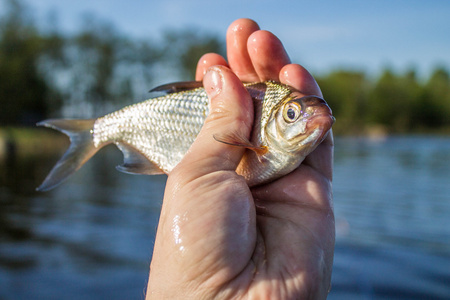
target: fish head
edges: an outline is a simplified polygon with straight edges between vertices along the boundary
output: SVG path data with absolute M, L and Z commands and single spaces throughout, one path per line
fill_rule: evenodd
M 293 155 L 303 154 L 305 156 L 311 152 L 324 138 L 331 127 L 335 120 L 330 109 L 325 100 L 320 97 L 312 95 L 305 96 L 299 92 L 293 92 L 281 102 L 281 103 L 274 111 L 267 124 L 265 132 L 268 145 L 284 152 L 290 153 Z

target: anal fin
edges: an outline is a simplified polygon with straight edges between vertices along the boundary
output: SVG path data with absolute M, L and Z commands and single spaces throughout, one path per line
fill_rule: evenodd
M 165 174 L 156 164 L 152 162 L 139 151 L 133 147 L 127 144 L 121 143 L 116 143 L 117 147 L 120 149 L 124 156 L 124 163 L 116 167 L 116 169 L 122 172 L 130 174 L 147 175 L 156 175 Z

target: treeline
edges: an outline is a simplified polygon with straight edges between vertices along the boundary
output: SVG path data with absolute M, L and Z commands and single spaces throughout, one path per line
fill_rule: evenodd
M 327 101 L 332 109 L 337 121 L 334 126 L 334 132 L 342 134 L 356 134 L 369 133 L 374 130 L 383 133 L 392 133 L 431 132 L 450 133 L 450 80 L 448 71 L 443 67 L 437 67 L 427 80 L 420 80 L 413 69 L 402 74 L 398 74 L 389 69 L 385 69 L 377 79 L 369 79 L 364 73 L 351 71 L 336 71 L 318 78 L 318 82 Z
M 134 100 L 148 97 L 147 92 L 156 84 L 162 84 L 161 78 L 192 78 L 198 58 L 205 52 L 224 52 L 223 44 L 215 36 L 190 29 L 180 31 L 168 30 L 158 39 L 132 39 L 119 32 L 112 24 L 99 20 L 92 16 L 85 16 L 78 32 L 69 35 L 59 32 L 56 19 L 50 20 L 51 25 L 45 30 L 37 28 L 29 10 L 21 0 L 4 0 L 6 9 L 0 16 L 0 126 L 15 125 L 34 125 L 36 121 L 49 117 L 77 117 L 88 118 L 108 112 Z
M 111 24 L 86 16 L 79 31 L 70 35 L 60 33 L 56 20 L 45 30 L 37 28 L 27 7 L 19 0 L 6 0 L 6 10 L 0 17 L 0 126 L 34 125 L 36 121 L 50 117 L 81 117 L 86 118 L 98 116 L 136 100 L 148 98 L 147 91 L 156 84 L 162 84 L 166 78 L 185 80 L 193 79 L 196 64 L 201 55 L 207 52 L 225 53 L 224 42 L 221 37 L 190 29 L 179 31 L 167 31 L 157 39 L 132 39 L 122 34 Z M 449 74 L 444 66 L 436 69 L 427 80 L 419 80 L 413 70 L 400 75 L 387 68 L 376 80 L 361 72 L 338 70 L 317 77 L 325 98 L 331 107 L 337 120 L 333 131 L 340 134 L 362 134 L 376 128 L 386 133 L 427 132 L 450 132 L 450 85 Z

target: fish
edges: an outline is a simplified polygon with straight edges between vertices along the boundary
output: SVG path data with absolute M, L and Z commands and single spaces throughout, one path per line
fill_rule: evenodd
M 124 162 L 116 168 L 124 173 L 153 175 L 160 174 L 169 174 L 182 159 L 198 135 L 209 113 L 209 101 L 202 82 L 193 81 L 164 84 L 149 91 L 163 94 L 126 107 L 96 119 L 52 119 L 41 121 L 37 125 L 55 129 L 67 135 L 71 141 L 70 146 L 39 187 L 37 191 L 47 191 L 57 186 L 75 172 L 100 149 L 109 144 L 115 144 L 123 154 Z M 305 95 L 290 86 L 274 81 L 243 83 L 253 100 L 254 110 L 254 124 L 249 138 L 231 132 L 223 134 L 215 134 L 211 137 L 218 142 L 245 148 L 244 154 L 236 170 L 239 175 L 243 176 L 250 187 L 270 182 L 291 172 L 299 166 L 307 155 L 313 151 L 322 141 L 330 130 L 335 121 L 330 108 L 324 99 L 315 95 Z

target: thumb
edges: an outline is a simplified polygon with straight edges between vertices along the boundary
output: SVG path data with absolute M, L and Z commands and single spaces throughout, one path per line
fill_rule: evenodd
M 235 170 L 239 163 L 246 148 L 233 146 L 216 141 L 213 137 L 215 135 L 221 135 L 236 134 L 239 136 L 249 137 L 253 122 L 253 102 L 248 92 L 235 74 L 227 68 L 222 66 L 216 66 L 210 68 L 206 73 L 203 79 L 203 84 L 210 101 L 210 111 L 200 132 L 190 149 L 181 162 L 184 166 L 191 165 L 190 172 L 191 180 L 210 173 L 223 170 Z
M 213 284 L 212 290 L 229 281 L 245 268 L 253 251 L 256 236 L 255 213 L 251 193 L 243 178 L 234 173 L 246 149 L 215 141 L 214 135 L 234 134 L 249 137 L 253 121 L 253 103 L 249 94 L 235 74 L 226 67 L 211 67 L 202 80 L 210 101 L 210 111 L 200 132 L 188 151 L 181 161 L 169 174 L 160 218 L 151 267 L 153 274 L 158 274 L 153 281 L 149 280 L 149 289 L 157 290 L 167 282 L 178 288 L 182 286 L 190 288 L 200 286 L 199 291 L 204 291 Z M 161 283 L 157 278 L 163 278 L 166 282 Z

